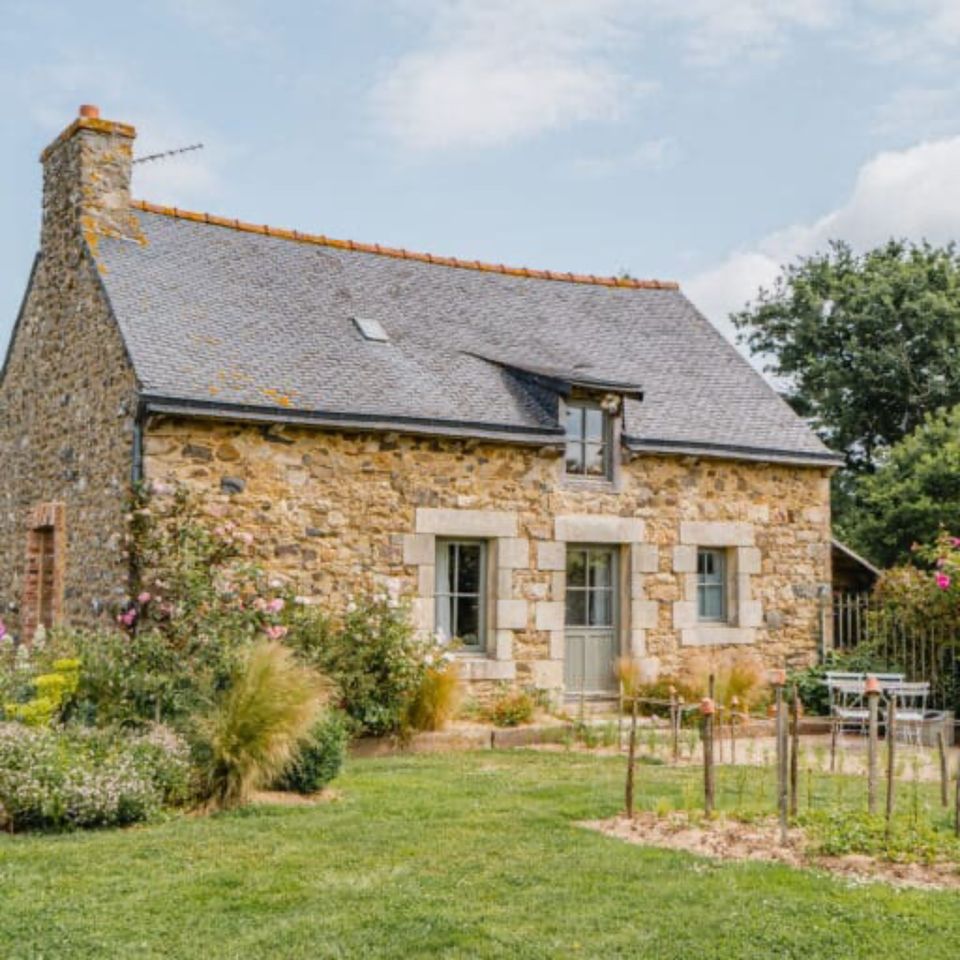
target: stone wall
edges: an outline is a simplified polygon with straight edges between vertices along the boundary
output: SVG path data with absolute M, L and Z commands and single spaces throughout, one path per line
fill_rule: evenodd
M 8 354 L 0 390 L 0 598 L 5 617 L 17 628 L 20 620 L 8 607 L 23 602 L 29 517 L 42 504 L 61 503 L 67 545 L 65 556 L 59 556 L 63 597 L 57 613 L 75 624 L 91 621 L 93 600 L 115 600 L 127 585 L 127 564 L 121 554 L 124 510 L 131 476 L 136 383 L 101 286 L 95 254 L 97 238 L 104 233 L 123 232 L 128 216 L 131 128 L 89 118 L 73 124 L 44 154 L 44 213 L 41 249 Z
M 492 546 L 489 633 L 486 656 L 464 658 L 468 676 L 477 680 L 515 680 L 554 689 L 562 682 L 565 544 L 578 541 L 618 543 L 622 549 L 623 652 L 658 657 L 665 670 L 676 670 L 685 656 L 746 644 L 775 665 L 809 661 L 815 656 L 819 623 L 818 588 L 829 581 L 828 477 L 824 469 L 647 455 L 623 463 L 616 488 L 579 486 L 563 478 L 561 461 L 554 453 L 516 446 L 387 435 L 378 436 L 161 418 L 147 424 L 143 468 L 148 479 L 185 483 L 205 494 L 213 520 L 231 520 L 254 535 L 261 561 L 301 593 L 335 609 L 346 604 L 359 589 L 383 590 L 411 598 L 416 623 L 426 631 L 433 625 L 434 540 L 441 535 L 485 537 Z M 697 544 L 731 549 L 738 623 L 706 635 L 689 621 L 691 570 L 689 549 Z

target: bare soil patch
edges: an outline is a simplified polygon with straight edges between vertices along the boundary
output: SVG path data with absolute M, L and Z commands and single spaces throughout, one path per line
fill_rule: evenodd
M 630 843 L 684 851 L 724 861 L 762 861 L 782 863 L 795 867 L 820 869 L 843 876 L 853 881 L 881 881 L 895 886 L 929 889 L 960 889 L 960 872 L 956 863 L 894 863 L 860 855 L 829 857 L 811 853 L 804 831 L 798 828 L 789 829 L 787 845 L 780 845 L 777 819 L 766 819 L 749 823 L 722 817 L 709 822 L 693 822 L 682 812 L 662 818 L 652 813 L 639 813 L 633 821 L 621 815 L 605 820 L 583 822 L 581 826 Z
M 292 806 L 292 807 L 315 806 L 338 801 L 343 798 L 341 792 L 334 789 L 326 788 L 316 793 L 310 794 L 300 794 L 292 792 L 274 791 L 260 791 L 254 792 L 251 798 L 251 803 L 261 805 Z

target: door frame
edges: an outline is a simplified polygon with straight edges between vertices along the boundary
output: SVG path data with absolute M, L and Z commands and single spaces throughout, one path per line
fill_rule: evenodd
M 612 621 L 609 627 L 576 626 L 568 624 L 566 619 L 567 599 L 565 595 L 564 636 L 564 697 L 569 698 L 614 699 L 619 691 L 614 677 L 613 666 L 616 658 L 622 655 L 627 628 L 624 611 L 629 609 L 624 602 L 625 586 L 629 584 L 628 560 L 622 544 L 615 543 L 568 541 L 566 545 L 566 557 L 573 551 L 602 551 L 608 553 L 612 559 L 611 582 L 611 593 Z M 584 652 L 589 641 L 589 633 L 594 632 L 599 635 L 601 631 L 611 636 L 614 656 L 611 661 L 610 684 L 609 688 L 589 690 L 569 687 L 567 682 L 571 636 L 582 636 L 584 640 Z M 585 656 L 580 666 L 580 677 L 584 675 Z M 565 586 L 565 594 L 570 589 L 568 581 Z

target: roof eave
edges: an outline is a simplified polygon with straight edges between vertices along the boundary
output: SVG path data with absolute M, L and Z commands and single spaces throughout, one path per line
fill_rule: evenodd
M 184 416 L 199 419 L 317 427 L 362 432 L 390 432 L 458 439 L 490 440 L 529 446 L 563 446 L 565 433 L 559 428 L 553 430 L 515 425 L 493 424 L 423 418 L 395 417 L 331 411 L 313 411 L 215 402 L 192 399 L 141 395 L 140 406 L 142 415 Z
M 804 466 L 814 466 L 835 469 L 843 465 L 844 458 L 827 451 L 823 453 L 722 444 L 661 440 L 625 436 L 622 441 L 630 452 L 670 455 L 686 455 L 706 458 L 738 460 Z

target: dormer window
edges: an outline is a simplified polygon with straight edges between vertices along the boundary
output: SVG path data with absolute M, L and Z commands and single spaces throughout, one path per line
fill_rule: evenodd
M 612 416 L 597 402 L 572 398 L 566 402 L 565 426 L 566 434 L 566 473 L 570 476 L 604 480 L 611 480 L 613 459 L 611 454 Z

